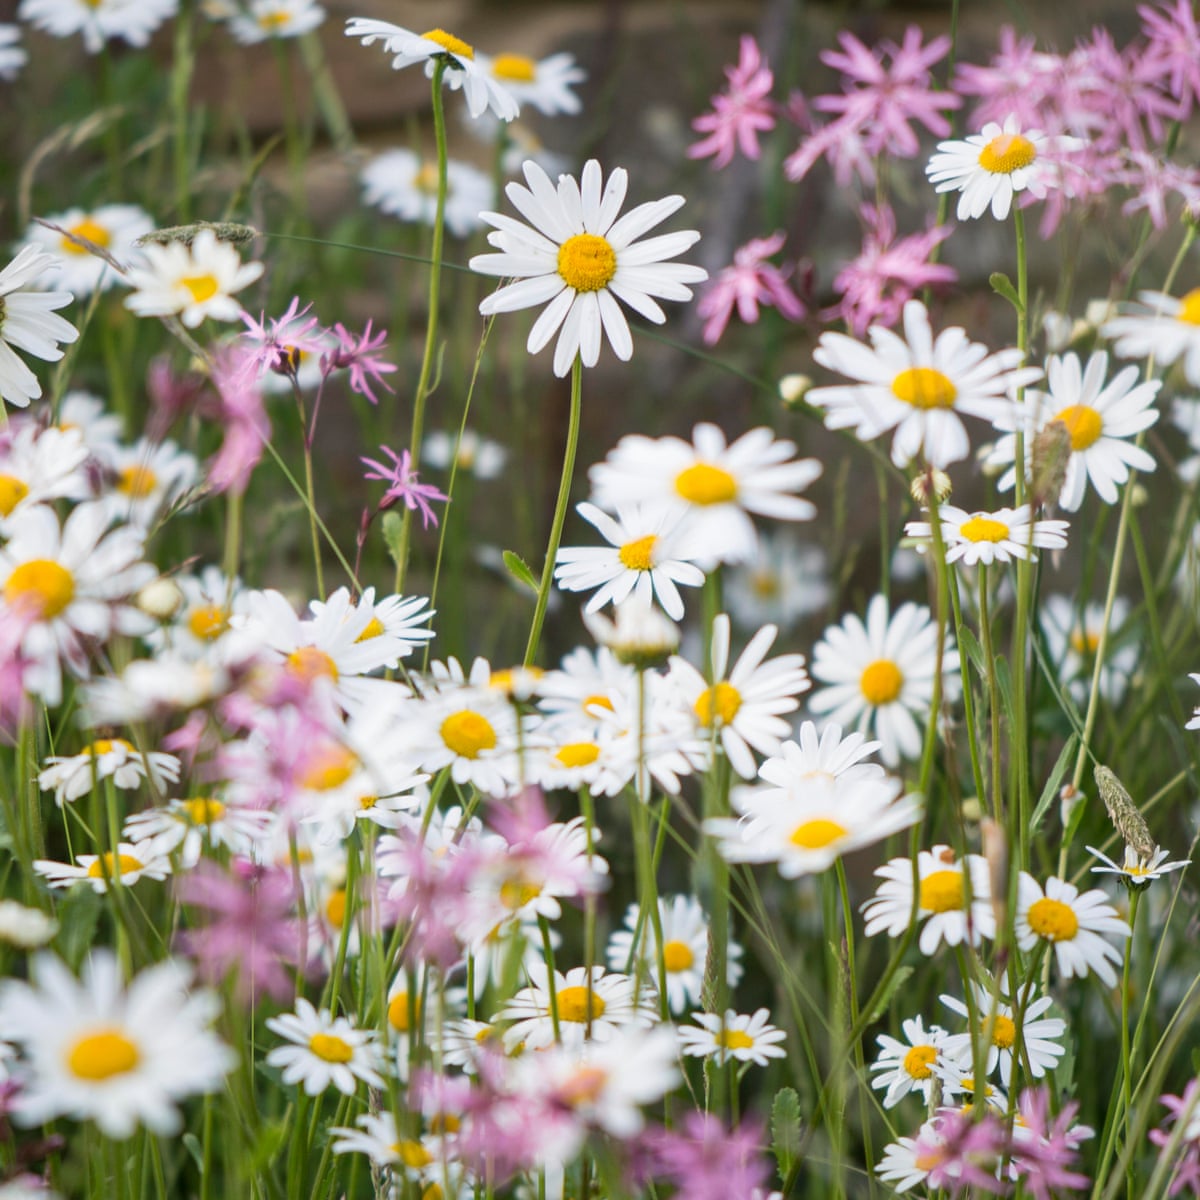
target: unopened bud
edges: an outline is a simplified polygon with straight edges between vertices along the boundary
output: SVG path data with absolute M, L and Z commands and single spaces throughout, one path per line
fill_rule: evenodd
M 963 819 L 972 824 L 980 822 L 983 817 L 983 807 L 978 797 L 973 796 L 962 799 L 960 808 Z
M 596 641 L 610 649 L 619 661 L 643 670 L 662 665 L 679 646 L 679 629 L 668 617 L 650 606 L 636 601 L 628 601 L 615 608 L 615 622 L 596 614 L 585 614 L 584 621 Z
M 803 401 L 807 393 L 813 387 L 813 381 L 808 375 L 796 373 L 784 376 L 779 382 L 778 389 L 785 406 L 789 407 L 796 407 Z
M 1094 777 L 1112 824 L 1118 833 L 1144 862 L 1152 859 L 1158 847 L 1152 837 L 1144 819 L 1129 794 L 1112 771 L 1104 766 L 1097 766 L 1094 771 Z
M 940 503 L 947 501 L 952 494 L 953 488 L 950 478 L 946 473 L 935 467 L 929 467 L 913 478 L 910 484 L 910 493 L 915 502 L 928 506 L 932 495 Z
M 1149 501 L 1149 494 L 1146 488 L 1139 482 L 1135 482 L 1132 486 L 1132 492 L 1130 498 L 1131 504 L 1135 507 L 1142 507 Z
M 183 593 L 177 583 L 167 578 L 159 578 L 146 585 L 137 593 L 135 604 L 144 613 L 161 622 L 169 621 L 178 613 L 184 601 Z
M 1075 811 L 1084 798 L 1083 794 L 1072 784 L 1068 783 L 1062 787 L 1059 794 L 1060 806 L 1060 818 L 1063 829 L 1068 828 Z

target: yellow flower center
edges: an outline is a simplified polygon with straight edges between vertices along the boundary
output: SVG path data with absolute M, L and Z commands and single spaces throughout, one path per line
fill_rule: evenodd
M 199 304 L 204 303 L 216 295 L 219 289 L 218 279 L 210 272 L 202 275 L 182 277 L 178 283 L 189 292 L 194 303 Z
M 402 991 L 395 994 L 389 1002 L 388 1009 L 388 1021 L 393 1030 L 399 1033 L 409 1033 L 411 1026 L 409 1003 L 409 995 L 407 991 Z M 418 996 L 416 1003 L 415 1019 L 420 1020 L 421 1010 L 421 1002 Z
M 447 1134 L 453 1134 L 459 1132 L 461 1128 L 461 1123 L 458 1117 L 451 1113 L 436 1113 L 429 1120 L 429 1131 L 436 1136 Z
M 827 818 L 817 818 L 802 823 L 795 828 L 790 836 L 789 841 L 799 848 L 809 850 L 822 849 L 846 836 L 848 832 L 844 826 Z
M 990 1034 L 991 1041 L 998 1048 L 1002 1050 L 1008 1050 L 1013 1047 L 1016 1037 L 1016 1029 L 1015 1024 L 1009 1016 L 1002 1014 L 997 1014 L 991 1020 L 984 1023 L 985 1035 Z
M 686 942 L 678 940 L 673 940 L 665 943 L 663 948 L 666 970 L 673 973 L 687 970 L 693 966 L 695 960 L 693 952 Z
M 508 880 L 500 886 L 500 899 L 505 908 L 511 911 L 515 911 L 523 907 L 541 894 L 542 888 L 540 884 L 519 880 Z
M 226 810 L 224 804 L 218 800 L 206 797 L 198 797 L 184 801 L 184 806 L 189 822 L 194 825 L 210 825 L 221 820 Z
M 1072 940 L 1078 932 L 1079 924 L 1077 916 L 1067 904 L 1050 898 L 1041 898 L 1031 905 L 1027 918 L 1030 928 L 1041 937 L 1054 942 Z
M 920 881 L 919 896 L 919 904 L 922 909 L 937 913 L 964 909 L 964 892 L 962 871 L 943 869 L 929 874 Z
M 124 468 L 119 472 L 115 487 L 117 492 L 135 499 L 142 499 L 152 494 L 158 485 L 157 476 L 150 467 L 142 465 L 135 465 Z
M 413 186 L 421 193 L 431 196 L 436 196 L 439 185 L 439 175 L 436 163 L 424 163 L 418 169 L 413 178 Z
M 383 624 L 378 618 L 373 616 L 355 640 L 356 644 L 369 640 L 382 635 L 385 631 Z
M 328 654 L 314 646 L 303 646 L 288 654 L 286 661 L 287 669 L 296 677 L 302 681 L 310 684 L 323 677 L 335 682 L 339 679 L 339 672 L 335 662 Z
M 556 994 L 559 1019 L 576 1023 L 586 1023 L 589 1019 L 594 1020 L 604 1015 L 606 1004 L 600 996 L 592 992 L 590 998 L 587 986 L 571 986 L 561 990 Z
M 110 245 L 111 235 L 105 227 L 88 216 L 68 228 L 67 232 L 77 238 L 82 238 L 103 249 Z M 64 236 L 60 241 L 60 247 L 63 252 L 76 255 L 84 255 L 90 253 L 86 248 Z
M 343 1039 L 335 1035 L 322 1033 L 315 1033 L 309 1039 L 309 1050 L 317 1057 L 327 1062 L 340 1064 L 350 1062 L 354 1055 L 353 1047 Z
M 1196 288 L 1185 294 L 1180 300 L 1180 309 L 1176 319 L 1182 322 L 1194 325 L 1200 325 L 1200 288 Z
M 1010 174 L 1033 163 L 1037 156 L 1036 146 L 1028 139 L 1019 134 L 1001 134 L 989 141 L 979 153 L 978 162 L 983 169 L 993 174 Z
M 900 694 L 904 683 L 904 677 L 897 664 L 888 658 L 872 661 L 864 670 L 860 678 L 860 689 L 866 701 L 873 706 L 882 706 L 894 702 Z
M 114 857 L 112 853 L 106 852 L 98 857 L 87 869 L 87 877 L 92 878 L 112 878 L 114 874 Z M 143 869 L 144 865 L 140 860 L 132 856 L 123 854 L 118 856 L 116 860 L 121 877 L 131 875 Z
M 1098 631 L 1090 631 L 1077 628 L 1071 631 L 1069 638 L 1069 644 L 1072 650 L 1082 656 L 1094 656 L 1098 647 L 1100 638 Z
M 623 544 L 619 550 L 619 560 L 627 569 L 641 572 L 650 570 L 654 567 L 653 555 L 655 546 L 658 540 L 657 535 L 650 534 Z
M 1073 405 L 1058 412 L 1054 419 L 1061 421 L 1065 424 L 1070 435 L 1072 451 L 1077 452 L 1085 450 L 1094 444 L 1101 436 L 1103 429 L 1103 418 L 1094 408 L 1084 405 Z
M 484 751 L 494 749 L 497 744 L 497 736 L 492 724 L 480 713 L 470 710 L 465 710 L 451 714 L 440 725 L 440 735 L 446 747 L 459 757 L 475 759 Z
M 420 35 L 424 39 L 435 42 L 448 52 L 460 58 L 474 61 L 475 53 L 473 47 L 464 41 L 439 28 L 435 28 Z
M 127 740 L 120 738 L 113 739 L 97 739 L 82 749 L 81 754 L 91 756 L 101 756 L 117 750 L 132 753 L 134 748 Z
M 753 1048 L 754 1040 L 745 1032 L 741 1030 L 724 1029 L 717 1032 L 714 1036 L 714 1040 L 717 1046 L 732 1050 L 739 1050 Z
M 720 467 L 705 462 L 697 462 L 680 472 L 674 482 L 675 491 L 681 498 L 690 503 L 703 506 L 734 502 L 738 493 L 738 482 L 731 473 Z
M 963 537 L 974 543 L 985 542 L 997 543 L 1006 539 L 1010 533 L 1009 526 L 1000 521 L 981 516 L 974 516 L 961 525 L 959 531 Z
M 325 914 L 328 922 L 334 929 L 341 929 L 345 919 L 347 903 L 347 897 L 345 889 L 338 888 L 332 891 L 327 898 L 325 904 Z
M 932 1074 L 932 1065 L 937 1059 L 937 1050 L 933 1045 L 924 1044 L 911 1048 L 906 1054 L 903 1061 L 903 1069 L 912 1079 L 923 1080 L 930 1078 Z
M 591 765 L 598 760 L 600 752 L 599 746 L 591 742 L 578 742 L 563 745 L 555 752 L 554 759 L 562 766 L 568 768 L 577 768 Z
M 896 398 L 915 408 L 923 410 L 952 408 L 957 398 L 957 389 L 951 380 L 941 371 L 927 367 L 914 367 L 902 371 L 893 378 L 891 389 Z
M 568 286 L 579 292 L 593 292 L 605 288 L 615 275 L 617 268 L 616 254 L 609 242 L 603 237 L 585 233 L 572 236 L 561 244 L 557 258 L 557 270 Z
M 71 1074 L 78 1078 L 94 1082 L 99 1082 L 134 1070 L 139 1064 L 141 1056 L 137 1045 L 119 1029 L 107 1028 L 85 1035 L 74 1042 L 66 1056 L 66 1064 Z
M 288 12 L 279 10 L 261 13 L 257 18 L 257 22 L 262 29 L 269 31 L 279 28 L 289 23 L 293 17 Z
M 503 54 L 496 57 L 493 61 L 492 71 L 495 77 L 502 79 L 520 83 L 532 83 L 536 77 L 536 63 L 528 57 L 512 54 Z
M 716 720 L 727 726 L 733 721 L 741 706 L 742 700 L 740 693 L 734 686 L 722 680 L 701 693 L 694 705 L 694 710 L 701 724 L 707 728 L 711 728 Z
M 419 1141 L 411 1140 L 402 1140 L 393 1148 L 405 1166 L 414 1169 L 419 1169 L 428 1165 L 433 1162 L 433 1156 Z
M 70 571 L 51 559 L 34 559 L 18 565 L 11 573 L 4 586 L 4 597 L 9 606 L 15 609 L 28 608 L 45 621 L 57 617 L 71 602 L 75 593 L 74 579 Z
M 777 575 L 769 571 L 757 571 L 752 574 L 749 581 L 752 592 L 760 599 L 767 600 L 775 598 L 781 592 L 781 581 Z
M 228 611 L 220 606 L 212 605 L 202 605 L 192 610 L 189 614 L 187 620 L 188 629 L 193 636 L 202 641 L 214 641 L 229 629 Z
M 313 791 L 329 791 L 346 783 L 359 767 L 359 761 L 353 753 L 341 745 L 330 744 L 318 748 L 306 762 L 298 781 L 301 787 Z
M 11 475 L 0 474 L 0 517 L 10 516 L 16 507 L 29 493 L 29 487 L 25 482 Z
M 611 712 L 615 711 L 611 699 L 604 695 L 596 694 L 588 696 L 584 700 L 582 706 L 585 711 L 589 711 L 594 708 L 600 708 Z

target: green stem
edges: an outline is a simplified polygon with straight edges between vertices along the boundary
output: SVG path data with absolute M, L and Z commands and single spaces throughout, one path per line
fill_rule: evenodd
M 1132 1114 L 1133 1062 L 1130 1033 L 1130 1020 L 1131 974 L 1140 890 L 1131 890 L 1129 921 L 1131 933 L 1126 943 L 1122 976 L 1121 1005 L 1121 1043 L 1122 1089 L 1125 1124 L 1125 1144 L 1129 1145 L 1133 1136 L 1131 1125 Z M 1131 1157 L 1126 1164 L 1127 1187 L 1129 1200 L 1135 1200 L 1136 1194 L 1133 1161 Z

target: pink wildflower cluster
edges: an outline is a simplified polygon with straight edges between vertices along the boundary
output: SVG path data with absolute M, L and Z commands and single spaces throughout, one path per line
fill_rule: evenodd
M 782 249 L 785 239 L 783 232 L 778 232 L 770 237 L 752 240 L 735 252 L 733 263 L 721 271 L 707 287 L 698 304 L 698 313 L 706 319 L 702 337 L 707 345 L 715 345 L 720 339 L 735 308 L 741 321 L 749 325 L 758 322 L 760 304 L 772 306 L 791 321 L 800 320 L 806 313 L 805 305 L 789 286 L 787 280 L 788 271 L 766 261 Z
M 675 1185 L 678 1195 L 693 1200 L 726 1200 L 730 1197 L 749 1197 L 766 1186 L 771 1170 L 763 1150 L 763 1129 L 750 1121 L 728 1129 L 715 1115 L 692 1111 L 684 1120 L 680 1129 L 655 1128 L 646 1131 L 636 1144 L 635 1173 L 641 1180 L 667 1181 Z
M 769 95 L 773 85 L 773 72 L 763 64 L 761 52 L 752 36 L 742 36 L 740 44 L 739 63 L 725 69 L 729 85 L 725 91 L 712 97 L 713 110 L 694 119 L 692 128 L 709 135 L 687 149 L 688 156 L 695 159 L 714 156 L 713 168 L 721 169 L 730 164 L 737 149 L 747 158 L 757 160 L 761 154 L 757 136 L 774 128 L 775 122 L 774 107 Z

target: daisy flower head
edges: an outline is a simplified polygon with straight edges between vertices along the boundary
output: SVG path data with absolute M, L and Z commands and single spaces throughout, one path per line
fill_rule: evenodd
M 64 355 L 59 345 L 73 343 L 79 336 L 78 329 L 55 311 L 71 303 L 74 298 L 69 291 L 45 291 L 37 281 L 44 272 L 59 265 L 58 259 L 34 246 L 25 246 L 0 273 L 0 398 L 17 407 L 24 407 L 42 395 L 41 385 L 34 374 L 15 351 L 22 350 L 44 361 L 60 361 Z
M 116 958 L 108 951 L 92 952 L 78 981 L 57 957 L 44 953 L 35 958 L 31 983 L 7 979 L 0 987 L 0 1017 L 8 1040 L 21 1044 L 28 1072 L 16 1102 L 16 1118 L 22 1125 L 38 1125 L 60 1116 L 94 1120 L 103 1133 L 113 1139 L 128 1139 L 140 1123 L 161 1136 L 175 1133 L 181 1125 L 177 1102 L 188 1096 L 214 1092 L 238 1059 L 209 1029 L 221 1009 L 215 993 L 192 989 L 190 969 L 171 959 L 143 970 L 126 985 Z
M 967 566 L 1010 562 L 1015 559 L 1038 560 L 1034 548 L 1058 550 L 1066 547 L 1068 523 L 1064 520 L 1032 519 L 1030 504 L 1024 504 L 1015 509 L 1005 508 L 989 512 L 982 511 L 970 513 L 951 505 L 941 505 L 938 510 L 947 563 L 961 562 Z M 907 522 L 905 536 L 919 540 L 923 548 L 931 544 L 932 533 L 930 522 Z
M 1044 888 L 1028 873 L 1020 872 L 1014 934 L 1022 951 L 1029 951 L 1040 943 L 1051 946 L 1060 972 L 1065 977 L 1085 977 L 1090 971 L 1109 987 L 1115 986 L 1117 978 L 1113 965 L 1122 962 L 1122 952 L 1101 934 L 1110 934 L 1126 938 L 1131 936 L 1130 926 L 1119 915 L 1102 890 L 1095 889 L 1082 893 L 1072 884 L 1054 877 L 1048 879 Z
M 119 38 L 133 46 L 144 47 L 161 23 L 176 13 L 179 0 L 139 0 L 135 4 L 125 0 L 21 0 L 17 14 L 20 19 L 53 36 L 63 38 L 79 33 L 83 35 L 85 51 L 90 54 L 97 54 L 110 39 Z
M 581 111 L 582 103 L 572 88 L 586 79 L 586 74 L 569 52 L 559 52 L 538 61 L 522 54 L 506 53 L 494 56 L 478 54 L 476 60 L 481 70 L 485 71 L 521 105 L 529 104 L 547 117 L 562 114 L 574 115 Z
M 1105 383 L 1109 355 L 1102 351 L 1091 354 L 1085 367 L 1074 352 L 1047 359 L 1047 392 L 1030 389 L 1022 406 L 1014 406 L 996 418 L 997 429 L 1014 431 L 999 439 L 987 459 L 988 466 L 1008 468 L 998 481 L 999 490 L 1010 490 L 1015 484 L 1017 431 L 1022 432 L 1026 454 L 1025 471 L 1030 474 L 1036 437 L 1054 420 L 1063 423 L 1070 437 L 1070 448 L 1058 506 L 1071 513 L 1080 509 L 1088 483 L 1106 504 L 1116 504 L 1119 486 L 1127 481 L 1130 470 L 1153 472 L 1155 460 L 1131 439 L 1157 422 L 1160 414 L 1153 404 L 1162 383 L 1157 380 L 1139 382 L 1139 369 L 1129 365 Z
M 728 1009 L 724 1014 L 697 1012 L 692 1015 L 695 1026 L 680 1026 L 678 1030 L 682 1053 L 694 1057 L 713 1058 L 721 1067 L 731 1060 L 765 1066 L 771 1058 L 785 1058 L 787 1052 L 782 1044 L 786 1039 L 786 1033 L 769 1023 L 769 1009 L 761 1008 L 749 1016 Z
M 360 176 L 364 202 L 406 222 L 414 222 L 432 226 L 436 218 L 438 185 L 437 163 L 423 159 L 409 149 L 395 149 L 378 155 L 363 168 Z M 447 165 L 447 188 L 444 213 L 445 228 L 454 236 L 464 238 L 484 225 L 479 214 L 493 202 L 494 190 L 491 177 L 469 164 L 450 160 Z
M 1100 861 L 1102 865 L 1092 866 L 1092 873 L 1115 874 L 1131 889 L 1140 890 L 1146 887 L 1153 881 L 1163 877 L 1174 870 L 1181 870 L 1190 864 L 1190 860 L 1166 861 L 1170 852 L 1157 847 L 1150 856 L 1143 855 L 1134 846 L 1126 844 L 1122 863 L 1118 864 L 1094 847 L 1084 847 Z
M 463 429 L 461 434 L 435 430 L 424 439 L 421 455 L 421 466 L 448 471 L 452 469 L 469 474 L 477 479 L 486 480 L 497 478 L 503 470 L 509 454 L 503 445 L 470 429 Z
M 918 855 L 917 921 L 924 923 L 918 945 L 923 954 L 931 956 L 942 941 L 954 947 L 966 942 L 974 946 L 995 935 L 995 921 L 990 898 L 989 870 L 985 858 L 970 854 L 960 861 L 949 846 L 938 845 Z M 907 929 L 913 906 L 913 875 L 911 859 L 895 858 L 874 872 L 882 881 L 875 894 L 862 908 L 867 937 L 883 930 L 891 937 L 899 936 Z
M 820 476 L 823 466 L 815 459 L 794 459 L 795 442 L 776 438 L 768 427 L 759 427 L 730 442 L 718 425 L 703 423 L 695 425 L 691 442 L 673 436 L 655 439 L 639 435 L 625 435 L 604 461 L 588 470 L 595 504 L 610 511 L 620 504 L 634 503 L 685 506 L 690 516 L 688 531 L 695 557 L 706 565 L 747 560 L 753 557 L 759 540 L 750 514 L 790 521 L 811 520 L 817 513 L 813 502 L 796 494 Z
M 597 529 L 609 544 L 608 548 L 564 547 L 558 551 L 554 578 L 561 589 L 571 591 L 598 589 L 584 610 L 592 614 L 610 602 L 619 607 L 628 597 L 645 606 L 656 600 L 672 620 L 682 620 L 684 604 L 676 585 L 696 587 L 703 585 L 706 575 L 681 548 L 680 526 L 687 514 L 682 507 L 621 506 L 615 520 L 595 505 L 584 502 L 576 507 L 580 515 Z
M 181 767 L 180 760 L 171 754 L 157 751 L 139 752 L 124 738 L 102 738 L 94 741 L 73 756 L 48 756 L 38 777 L 38 785 L 43 791 L 53 789 L 58 806 L 88 794 L 97 782 L 111 778 L 115 787 L 127 790 L 138 788 L 144 779 L 150 778 L 153 789 L 161 793 L 166 783 L 178 781 Z
M 1039 618 L 1046 641 L 1047 657 L 1057 667 L 1056 676 L 1060 686 L 1065 685 L 1076 705 L 1085 706 L 1092 683 L 1096 655 L 1104 626 L 1104 604 L 1089 603 L 1080 611 L 1077 601 L 1061 595 L 1051 595 L 1039 607 Z M 1136 642 L 1124 636 L 1122 628 L 1130 614 L 1129 600 L 1118 596 L 1114 603 L 1109 624 L 1109 647 L 1100 673 L 1099 688 L 1102 697 L 1111 704 L 1119 703 L 1139 662 L 1140 652 Z
M 756 629 L 765 624 L 774 624 L 785 630 L 793 628 L 804 617 L 825 608 L 832 594 L 829 582 L 827 556 L 820 546 L 802 543 L 788 531 L 782 530 L 760 536 L 755 555 L 730 571 L 726 579 L 726 602 L 735 624 L 745 629 Z
M 161 882 L 171 874 L 171 863 L 159 846 L 119 842 L 115 852 L 106 851 L 96 855 L 78 855 L 74 864 L 45 860 L 33 860 L 34 872 L 52 888 L 69 888 L 79 882 L 85 882 L 98 894 L 105 894 L 115 881 L 122 887 L 130 887 L 143 878 Z
M 1006 1088 L 1011 1086 L 1014 1066 L 1027 1063 L 1030 1074 L 1036 1079 L 1055 1068 L 1065 1052 L 1062 1042 L 1067 1026 L 1061 1018 L 1043 1016 L 1053 1005 L 1052 998 L 1039 996 L 1033 990 L 1025 997 L 1019 1015 L 1007 997 L 1001 993 L 994 1003 L 991 988 L 972 983 L 975 1010 L 982 1024 L 981 1033 L 986 1049 L 986 1070 L 989 1075 L 999 1067 L 1001 1080 Z M 972 1050 L 971 1032 L 945 1036 L 946 1050 L 970 1062 Z M 940 998 L 944 1005 L 964 1019 L 969 1019 L 969 1007 L 956 997 L 943 994 Z
M 207 316 L 215 320 L 234 321 L 242 317 L 242 307 L 232 296 L 258 279 L 265 269 L 261 262 L 243 263 L 235 247 L 218 239 L 214 230 L 203 228 L 188 245 L 175 240 L 160 244 L 151 241 L 142 246 L 143 260 L 129 267 L 125 282 L 135 290 L 125 299 L 125 306 L 139 316 L 158 316 L 177 315 L 187 328 L 197 328 Z
M 332 1085 L 345 1095 L 353 1095 L 360 1080 L 373 1087 L 383 1087 L 382 1063 L 374 1041 L 375 1031 L 358 1029 L 345 1017 L 335 1017 L 327 1010 L 317 1010 L 304 997 L 296 1001 L 295 1012 L 267 1019 L 266 1026 L 289 1044 L 272 1049 L 265 1059 L 269 1065 L 281 1068 L 284 1084 L 301 1084 L 308 1096 L 316 1096 Z
M 87 209 L 77 207 L 45 217 L 45 223 L 35 221 L 26 234 L 26 244 L 59 256 L 59 271 L 55 282 L 79 298 L 98 290 L 107 290 L 117 283 L 119 275 L 104 258 L 91 252 L 77 238 L 91 243 L 123 263 L 135 253 L 135 241 L 154 229 L 153 221 L 141 207 L 128 204 L 110 204 Z
M 519 113 L 519 104 L 514 95 L 477 61 L 474 46 L 439 27 L 420 34 L 385 21 L 356 17 L 347 21 L 345 36 L 357 38 L 367 47 L 382 38 L 384 52 L 392 56 L 391 68 L 397 70 L 424 62 L 426 76 L 432 80 L 437 64 L 444 66 L 443 83 L 452 90 L 462 90 L 471 116 L 478 119 L 489 108 L 499 120 L 512 121 Z
M 934 692 L 937 628 L 927 607 L 905 602 L 890 616 L 887 598 L 879 593 L 869 603 L 865 622 L 852 613 L 839 624 L 829 627 L 814 649 L 811 671 L 814 678 L 826 686 L 815 692 L 808 702 L 812 711 L 839 725 L 853 725 L 858 731 L 879 738 L 882 761 L 891 768 L 904 759 L 915 759 L 921 751 L 921 734 L 918 719 L 926 719 Z M 960 660 L 948 638 L 942 664 L 944 691 L 952 692 Z
M 1192 386 L 1200 386 L 1200 288 L 1194 288 L 1178 298 L 1160 292 L 1144 291 L 1139 293 L 1139 303 L 1130 304 L 1123 312 L 1102 326 L 1101 335 L 1114 341 L 1115 353 L 1126 358 L 1152 358 L 1164 368 L 1180 360 L 1185 377 Z
M 869 328 L 870 347 L 840 332 L 824 332 L 812 357 L 823 366 L 858 382 L 810 389 L 805 399 L 826 411 L 825 424 L 832 429 L 851 428 L 860 440 L 868 441 L 894 428 L 891 461 L 902 467 L 919 458 L 939 469 L 968 457 L 970 446 L 960 413 L 991 421 L 1009 408 L 1008 394 L 1041 377 L 1040 369 L 1020 366 L 1025 354 L 1015 347 L 989 355 L 985 345 L 969 342 L 963 329 L 955 326 L 933 336 L 926 307 L 918 300 L 910 300 L 903 306 L 903 337 L 879 324 Z
M 883 1033 L 876 1038 L 881 1051 L 869 1069 L 875 1074 L 870 1084 L 877 1090 L 887 1089 L 882 1102 L 885 1109 L 894 1107 L 905 1096 L 914 1091 L 920 1092 L 928 1105 L 938 1080 L 935 1068 L 947 1054 L 947 1033 L 936 1024 L 927 1031 L 920 1016 L 902 1021 L 903 1041 Z
M 0 444 L 0 529 L 6 520 L 24 508 L 64 498 L 78 501 L 87 497 L 92 491 L 85 465 L 89 457 L 89 450 L 78 430 L 42 426 L 33 420 L 9 425 L 8 434 Z
M 960 192 L 956 215 L 959 221 L 979 218 L 990 209 L 995 220 L 1003 220 L 1008 216 L 1015 195 L 1026 191 L 1040 199 L 1061 182 L 1059 173 L 1048 160 L 1049 140 L 1041 131 L 1023 129 L 1015 116 L 1009 116 L 1002 126 L 994 122 L 985 124 L 981 132 L 963 139 L 941 142 L 926 168 L 926 174 L 938 193 Z
M 629 361 L 633 350 L 631 332 L 618 300 L 657 325 L 667 319 L 657 299 L 687 301 L 693 294 L 687 285 L 707 279 L 704 268 L 667 261 L 689 249 L 701 236 L 696 231 L 683 231 L 637 240 L 680 208 L 685 198 L 675 195 L 640 205 L 619 217 L 629 179 L 623 167 L 612 171 L 605 185 L 598 161 L 588 160 L 579 179 L 561 174 L 556 188 L 544 170 L 531 160 L 523 165 L 527 185 L 508 183 L 505 194 L 530 224 L 490 211 L 481 216 L 495 228 L 487 239 L 500 253 L 473 256 L 469 266 L 478 273 L 517 279 L 483 300 L 479 311 L 485 315 L 546 305 L 531 329 L 526 346 L 535 355 L 558 333 L 553 365 L 556 376 L 566 376 L 577 356 L 585 367 L 597 364 L 603 334 L 620 360 Z
M 297 37 L 319 27 L 325 20 L 326 10 L 313 0 L 251 0 L 245 10 L 232 13 L 228 20 L 228 27 L 235 40 L 244 46 L 272 39 Z

